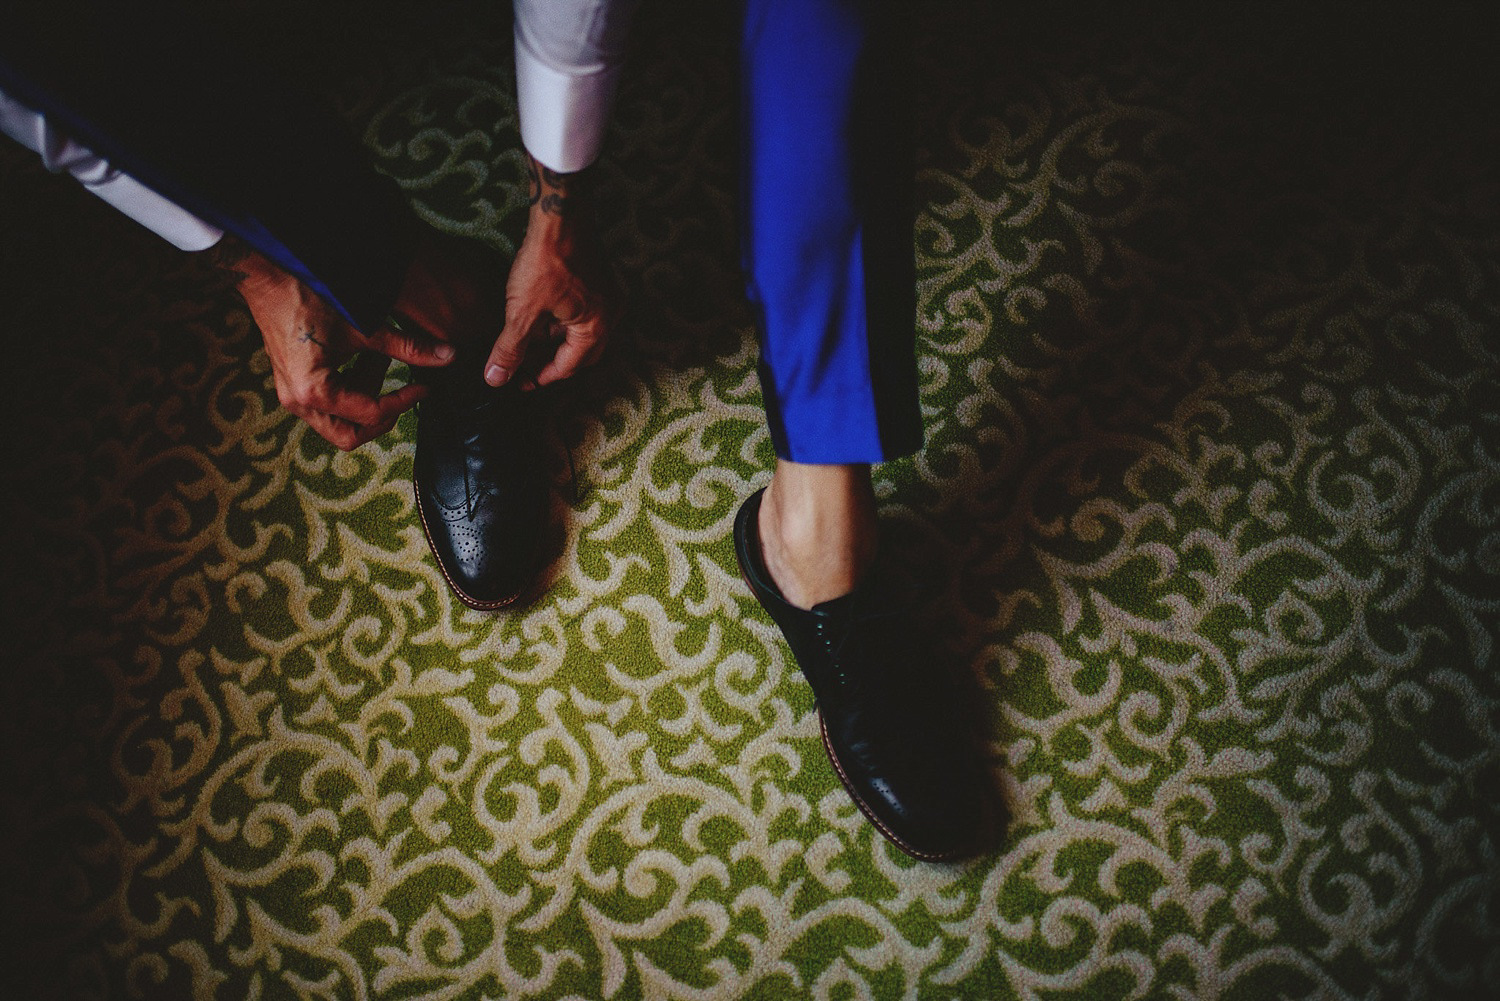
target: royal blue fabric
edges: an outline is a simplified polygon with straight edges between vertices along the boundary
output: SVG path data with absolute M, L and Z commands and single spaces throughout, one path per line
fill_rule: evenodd
M 867 463 L 909 453 L 920 447 L 922 435 L 916 388 L 910 182 L 910 122 L 906 118 L 898 39 L 893 39 L 888 5 L 848 0 L 747 0 L 741 45 L 744 140 L 742 237 L 748 294 L 760 317 L 761 379 L 773 443 L 780 457 L 805 463 Z

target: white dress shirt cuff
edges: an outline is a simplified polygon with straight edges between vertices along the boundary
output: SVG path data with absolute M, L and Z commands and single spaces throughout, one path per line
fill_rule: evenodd
M 206 223 L 129 175 L 111 166 L 109 162 L 57 130 L 40 114 L 0 91 L 0 131 L 40 154 L 44 167 L 53 172 L 67 171 L 89 191 L 129 217 L 184 251 L 198 251 L 213 246 L 223 235 L 222 230 Z
M 516 71 L 518 110 L 523 144 L 532 157 L 545 166 L 560 173 L 573 173 L 590 165 L 599 154 L 620 71 L 618 64 L 584 71 L 564 71 L 551 65 L 529 47 L 518 29 L 516 36 Z

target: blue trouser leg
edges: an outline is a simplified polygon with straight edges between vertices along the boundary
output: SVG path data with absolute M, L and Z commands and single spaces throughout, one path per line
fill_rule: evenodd
M 857 0 L 747 0 L 742 37 L 744 124 L 743 243 L 749 297 L 758 306 L 762 350 L 761 379 L 773 442 L 779 457 L 805 463 L 867 463 L 911 453 L 922 445 L 915 370 L 910 87 L 896 5 Z

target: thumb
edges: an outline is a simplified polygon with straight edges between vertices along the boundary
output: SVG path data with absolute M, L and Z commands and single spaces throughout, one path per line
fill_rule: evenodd
M 403 318 L 399 321 L 392 319 L 373 332 L 363 335 L 364 347 L 399 361 L 416 366 L 441 366 L 451 361 L 456 353 L 453 346 L 434 337 L 412 321 Z
M 525 354 L 525 342 L 534 325 L 538 315 L 537 310 L 524 306 L 508 310 L 505 326 L 495 343 L 486 362 L 484 378 L 489 385 L 497 387 L 508 383 L 520 366 Z

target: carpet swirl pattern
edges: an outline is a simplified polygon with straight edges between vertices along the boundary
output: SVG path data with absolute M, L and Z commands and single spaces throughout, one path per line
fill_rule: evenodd
M 731 519 L 773 465 L 735 256 L 735 83 L 728 21 L 687 4 L 646 5 L 601 171 L 601 221 L 632 308 L 603 365 L 551 394 L 555 491 L 546 589 L 530 607 L 486 615 L 456 602 L 428 553 L 410 490 L 415 414 L 379 441 L 343 455 L 278 408 L 258 334 L 226 283 L 8 149 L 0 151 L 0 313 L 12 359 L 5 411 L 3 801 L 5 937 L 25 954 L 10 973 L 33 997 L 255 999 L 1027 999 L 1475 998 L 1500 994 L 1500 177 L 1462 49 L 1444 61 L 1382 24 L 1355 38 L 1314 17 L 1298 40 L 1245 12 L 1143 21 L 1076 7 L 1016 19 L 979 4 L 936 6 L 920 34 L 919 353 L 927 448 L 875 470 L 890 559 L 919 586 L 934 658 L 973 674 L 1008 822 L 990 851 L 963 865 L 916 864 L 884 842 L 851 804 L 822 753 L 810 692 L 734 566 Z M 431 225 L 515 251 L 526 196 L 505 25 L 492 11 L 460 4 L 407 12 L 353 32 L 324 82 L 371 152 Z

